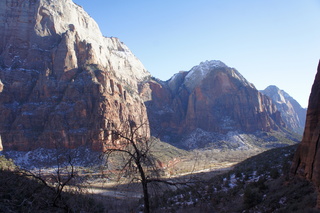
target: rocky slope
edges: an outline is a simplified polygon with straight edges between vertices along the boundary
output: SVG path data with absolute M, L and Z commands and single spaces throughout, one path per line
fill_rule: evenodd
M 294 174 L 312 181 L 318 189 L 318 208 L 320 208 L 320 147 L 320 141 L 319 139 L 320 133 L 320 74 L 320 61 L 317 72 L 309 99 L 306 122 L 303 138 L 295 154 L 291 169 Z
M 268 86 L 265 90 L 259 91 L 262 93 L 266 95 L 271 98 L 277 107 L 277 108 L 281 113 L 282 118 L 285 123 L 286 123 L 287 127 L 296 132 L 302 135 L 304 129 L 306 117 L 306 109 L 301 107 L 301 105 L 294 99 L 288 94 L 284 91 L 275 86 Z
M 2 0 L 0 4 L 0 72 L 0 118 L 0 133 L 4 149 L 28 150 L 40 147 L 53 148 L 57 146 L 72 148 L 85 145 L 96 150 L 102 150 L 102 143 L 108 141 L 108 125 L 120 126 L 124 120 L 131 119 L 139 123 L 147 120 L 146 108 L 143 101 L 138 94 L 138 84 L 150 76 L 142 64 L 123 43 L 116 38 L 107 38 L 102 35 L 97 24 L 85 11 L 70 0 L 33 0 L 29 1 L 19 0 Z M 149 134 L 148 124 L 145 129 L 141 130 L 141 134 Z
M 151 90 L 150 96 L 146 100 L 146 104 L 153 134 L 158 135 L 164 140 L 179 146 L 187 148 L 195 148 L 207 146 L 210 142 L 223 141 L 229 141 L 229 147 L 240 147 L 246 143 L 246 138 L 241 133 L 255 134 L 260 131 L 265 132 L 279 131 L 286 127 L 276 106 L 270 98 L 262 94 L 235 69 L 227 66 L 220 61 L 206 61 L 186 72 L 181 72 L 175 75 L 169 80 L 165 82 L 153 79 L 147 83 Z M 148 93 L 146 86 L 141 89 L 142 93 Z

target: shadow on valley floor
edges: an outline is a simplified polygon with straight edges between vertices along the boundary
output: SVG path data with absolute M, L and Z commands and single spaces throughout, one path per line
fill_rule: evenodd
M 285 212 L 320 212 L 320 211 L 314 208 L 316 204 L 317 195 L 314 187 L 310 182 L 290 176 L 289 171 L 292 158 L 297 146 L 296 145 L 270 150 L 254 156 L 235 165 L 225 168 L 221 168 L 215 171 L 203 172 L 194 173 L 165 179 L 172 182 L 184 182 L 189 184 L 183 185 L 170 186 L 163 184 L 152 185 L 152 193 L 151 197 L 153 212 L 190 212 L 194 213 L 201 212 Z M 110 193 L 103 195 L 111 199 L 117 199 L 117 202 L 123 203 L 122 209 L 130 201 L 133 209 L 139 209 L 140 202 L 138 197 L 142 194 L 139 183 L 131 183 L 99 188 L 102 190 L 108 189 Z
M 312 184 L 306 181 L 289 176 L 289 169 L 296 146 L 275 149 L 264 152 L 234 165 L 214 171 L 193 173 L 181 176 L 168 178 L 165 180 L 173 182 L 184 182 L 188 184 L 173 185 L 157 184 L 150 185 L 151 191 L 152 212 L 181 212 L 185 213 L 190 212 L 194 213 L 201 212 L 241 212 L 246 213 L 255 212 L 320 212 L 315 208 L 317 195 Z M 68 208 L 75 212 L 142 212 L 142 191 L 139 183 L 112 183 L 105 180 L 94 180 L 79 188 L 70 188 L 63 195 L 63 199 L 55 207 L 51 202 L 55 194 L 53 190 L 44 186 L 38 181 L 23 176 L 17 172 L 7 170 L 1 167 L 0 182 L 0 212 L 65 212 Z M 5 161 L 9 166 L 13 162 Z M 1 163 L 6 160 L 1 159 Z
M 192 189 L 183 189 L 166 192 L 163 197 L 159 197 L 155 203 L 155 212 L 207 212 L 289 212 L 320 212 L 319 210 L 315 209 L 317 196 L 314 186 L 310 182 L 290 176 L 289 171 L 292 158 L 297 146 L 296 145 L 288 147 L 273 149 L 252 157 L 234 166 L 234 168 L 222 174 L 216 175 L 204 182 L 200 182 Z

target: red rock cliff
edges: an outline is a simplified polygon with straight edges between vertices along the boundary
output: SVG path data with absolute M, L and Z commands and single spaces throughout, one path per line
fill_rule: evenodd
M 293 163 L 291 168 L 292 172 L 298 176 L 305 178 L 313 182 L 320 191 L 320 61 L 317 72 L 309 99 L 306 122 L 303 138 L 299 145 L 294 157 Z M 318 197 L 318 206 L 320 209 L 320 194 Z
M 102 144 L 108 141 L 108 125 L 120 126 L 125 119 L 133 119 L 136 123 L 145 122 L 147 118 L 146 109 L 143 101 L 138 94 L 138 83 L 150 75 L 139 61 L 124 44 L 116 38 L 103 37 L 97 24 L 85 11 L 70 0 L 1 0 L 0 5 L 0 75 L 1 82 L 0 89 L 0 133 L 4 149 L 27 150 L 43 147 L 53 148 L 57 146 L 72 148 L 85 145 L 97 150 L 102 150 Z M 141 134 L 149 134 L 148 124 Z
M 280 113 L 270 99 L 262 94 L 236 70 L 227 66 L 219 61 L 206 61 L 186 72 L 180 72 L 165 82 L 148 82 L 152 89 L 151 98 L 147 102 L 148 112 L 151 125 L 153 127 L 152 131 L 158 131 L 162 139 L 176 143 L 186 135 L 198 129 L 208 132 L 223 134 L 233 131 L 252 133 L 259 131 L 269 131 L 278 129 L 285 126 L 281 118 Z

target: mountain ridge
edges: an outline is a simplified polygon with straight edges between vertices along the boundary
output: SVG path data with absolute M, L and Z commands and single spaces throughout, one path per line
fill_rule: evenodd
M 146 102 L 147 109 L 152 131 L 156 135 L 160 133 L 162 139 L 167 142 L 185 147 L 192 148 L 196 147 L 197 142 L 193 142 L 191 146 L 185 144 L 190 144 L 188 136 L 195 139 L 201 147 L 205 146 L 204 139 L 200 141 L 196 139 L 196 134 L 203 139 L 203 135 L 207 135 L 207 138 L 212 138 L 212 143 L 225 140 L 225 135 L 236 133 L 240 135 L 246 133 L 259 135 L 258 131 L 281 131 L 286 128 L 286 124 L 282 121 L 281 114 L 271 99 L 258 91 L 253 84 L 249 82 L 235 69 L 229 67 L 220 61 L 213 60 L 203 62 L 187 71 L 177 73 L 173 77 L 166 81 L 162 81 L 154 79 L 147 83 L 151 89 L 150 95 Z M 238 141 L 239 145 L 244 141 Z

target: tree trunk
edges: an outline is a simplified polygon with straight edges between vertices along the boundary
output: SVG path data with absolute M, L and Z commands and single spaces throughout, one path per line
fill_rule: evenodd
M 148 192 L 148 181 L 146 177 L 145 178 L 145 174 L 140 161 L 138 160 L 137 159 L 136 164 L 137 166 L 140 174 L 142 187 L 143 187 L 144 204 L 144 213 L 150 213 L 149 195 Z M 140 159 L 139 157 L 137 158 Z M 139 153 L 137 154 L 139 155 Z
M 316 208 L 319 209 L 320 209 L 320 187 L 317 187 L 317 201 Z
M 148 190 L 148 185 L 146 180 L 142 180 L 141 182 L 143 187 L 144 204 L 144 213 L 150 213 L 149 197 Z

